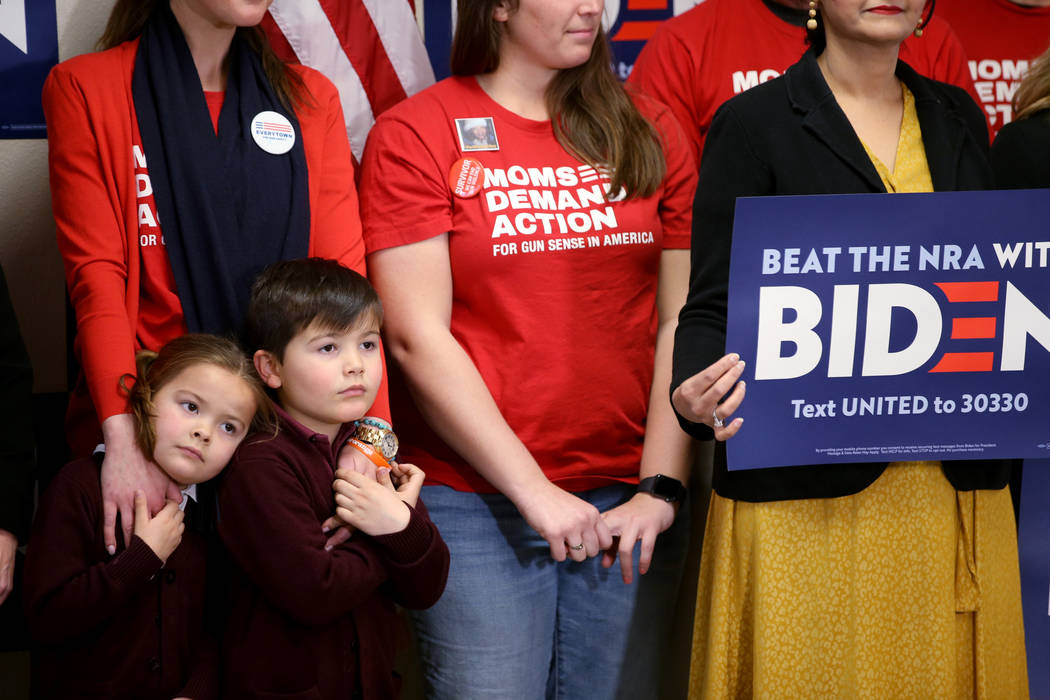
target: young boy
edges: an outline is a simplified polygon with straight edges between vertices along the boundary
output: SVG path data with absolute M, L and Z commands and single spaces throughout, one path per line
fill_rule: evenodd
M 255 350 L 255 366 L 276 399 L 280 430 L 278 438 L 245 441 L 234 457 L 219 487 L 219 532 L 232 560 L 228 618 L 223 645 L 224 697 L 393 698 L 398 690 L 393 671 L 398 624 L 394 604 L 417 609 L 432 605 L 443 591 L 449 564 L 448 550 L 417 498 L 423 473 L 407 465 L 394 465 L 397 491 L 385 469 L 376 480 L 349 470 L 337 471 L 337 457 L 374 401 L 383 376 L 378 336 L 383 312 L 375 292 L 363 277 L 335 262 L 313 258 L 279 263 L 266 268 L 254 284 L 246 322 L 246 339 Z M 328 550 L 321 524 L 338 510 L 339 517 L 356 530 L 349 540 Z

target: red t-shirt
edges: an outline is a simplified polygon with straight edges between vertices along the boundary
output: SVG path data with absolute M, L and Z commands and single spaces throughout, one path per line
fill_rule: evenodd
M 451 331 L 474 362 L 504 418 L 552 481 L 572 490 L 637 479 L 652 380 L 659 262 L 664 248 L 689 248 L 692 201 L 696 176 L 679 129 L 667 109 L 643 98 L 638 105 L 664 137 L 668 169 L 662 186 L 652 197 L 609 203 L 602 197 L 607 176 L 573 158 L 555 140 L 550 122 L 525 119 L 496 104 L 472 78 L 453 77 L 384 112 L 370 134 L 363 159 L 360 189 L 367 252 L 418 242 L 448 231 L 453 288 Z M 392 405 L 405 461 L 420 465 L 429 481 L 462 490 L 493 491 L 492 487 L 427 428 L 405 392 L 392 388 Z M 472 197 L 456 196 L 455 164 L 463 157 L 475 159 L 484 169 L 477 180 L 481 190 Z M 474 137 L 457 127 L 455 119 L 469 119 L 477 128 Z M 494 150 L 470 150 L 471 144 L 487 144 Z
M 987 112 L 993 137 L 1003 125 L 1013 120 L 1012 98 L 1032 59 L 1037 57 L 1050 46 L 1050 7 L 1029 7 L 1018 5 L 1008 0 L 942 0 L 937 5 L 937 14 L 948 21 L 958 36 L 969 58 L 969 67 L 980 102 Z
M 714 112 L 727 99 L 751 87 L 776 77 L 797 61 L 807 48 L 805 29 L 781 20 L 759 0 L 705 0 L 698 6 L 665 22 L 644 47 L 628 80 L 671 108 L 692 144 L 697 165 Z M 899 56 L 920 74 L 965 88 L 976 97 L 960 43 L 944 21 L 935 16 L 920 37 L 910 36 L 902 45 Z

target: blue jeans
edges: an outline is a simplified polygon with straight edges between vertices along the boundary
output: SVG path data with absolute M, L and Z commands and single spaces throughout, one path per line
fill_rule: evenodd
M 684 503 L 673 526 L 659 536 L 650 571 L 630 585 L 623 584 L 618 562 L 608 570 L 601 568 L 599 556 L 580 562 L 551 560 L 548 544 L 526 523 L 512 503 L 502 495 L 458 492 L 444 486 L 427 486 L 421 495 L 452 554 L 447 588 L 438 603 L 428 610 L 411 612 L 422 657 L 427 697 L 454 700 L 506 698 L 510 700 L 557 699 L 654 698 L 658 695 L 660 659 L 668 643 L 671 617 L 688 545 L 688 511 Z M 634 485 L 614 485 L 575 494 L 604 512 L 634 495 Z M 640 548 L 635 546 L 635 568 Z

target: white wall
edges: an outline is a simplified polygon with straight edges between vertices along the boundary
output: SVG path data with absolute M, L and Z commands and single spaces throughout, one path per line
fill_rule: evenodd
M 35 392 L 61 391 L 66 390 L 64 312 L 64 282 L 61 263 L 56 247 L 47 176 L 47 142 L 41 138 L 20 140 L 0 140 L 0 256 L 35 372 Z M 91 50 L 103 27 L 114 0 L 31 0 L 56 2 L 60 60 Z

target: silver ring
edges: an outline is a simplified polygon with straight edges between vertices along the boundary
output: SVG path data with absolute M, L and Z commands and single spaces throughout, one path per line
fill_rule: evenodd
M 584 545 L 585 544 L 581 543 L 577 545 L 570 545 L 570 549 L 577 551 L 583 550 L 584 549 Z
M 713 426 L 716 428 L 720 428 L 724 427 L 724 420 L 720 419 L 717 413 L 717 406 L 713 411 Z

